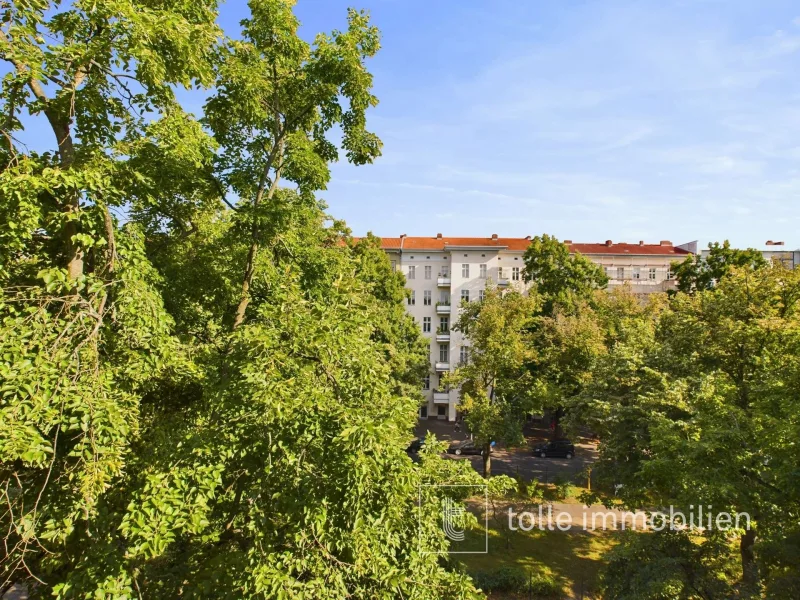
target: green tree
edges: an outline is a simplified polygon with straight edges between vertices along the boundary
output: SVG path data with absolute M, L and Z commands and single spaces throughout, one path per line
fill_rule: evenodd
M 534 283 L 538 292 L 542 298 L 541 314 L 550 315 L 558 304 L 563 308 L 570 308 L 592 296 L 594 290 L 603 289 L 607 286 L 608 279 L 601 267 L 579 253 L 570 253 L 568 246 L 560 242 L 554 237 L 546 235 L 533 237 L 524 255 L 525 266 L 524 277 L 525 281 Z
M 311 48 L 296 36 L 297 23 L 287 2 L 253 2 L 242 40 L 219 42 L 214 3 L 182 2 L 19 3 L 5 9 L 0 52 L 15 68 L 2 85 L 3 115 L 10 115 L 0 178 L 3 295 L 0 301 L 0 468 L 4 541 L 3 582 L 24 581 L 40 596 L 126 598 L 479 598 L 467 576 L 447 569 L 419 548 L 448 549 L 433 509 L 418 510 L 420 484 L 466 478 L 465 470 L 431 454 L 417 468 L 403 452 L 419 406 L 418 375 L 425 356 L 420 334 L 403 314 L 403 286 L 374 238 L 352 245 L 345 224 L 332 219 L 312 193 L 327 181 L 327 163 L 336 157 L 324 134 L 339 125 L 349 160 L 368 163 L 380 144 L 364 127 L 364 110 L 375 102 L 362 61 L 377 49 L 377 32 L 361 13 L 350 12 L 349 30 L 319 37 Z M 29 153 L 13 137 L 23 110 L 70 127 L 71 146 L 58 134 L 62 155 Z M 219 85 L 204 115 L 214 140 L 173 100 L 172 84 L 211 84 Z M 120 228 L 109 208 L 130 207 L 129 222 Z M 223 193 L 231 188 L 243 201 L 226 208 Z M 246 318 L 232 329 L 244 298 L 250 302 Z M 52 103 L 36 97 L 37 81 L 53 97 Z M 258 275 L 241 276 L 249 256 Z M 295 183 L 296 190 L 278 186 L 281 179 Z
M 241 284 L 240 298 L 232 320 L 233 329 L 241 325 L 251 298 L 251 288 L 258 263 L 258 251 L 261 246 L 275 241 L 272 227 L 274 212 L 269 205 L 283 178 L 297 185 L 301 199 L 325 187 L 330 177 L 328 163 L 338 159 L 340 149 L 328 138 L 335 127 L 341 131 L 341 145 L 349 161 L 360 165 L 370 162 L 380 154 L 381 141 L 366 129 L 366 110 L 378 103 L 371 91 L 372 77 L 363 64 L 379 50 L 379 31 L 369 23 L 367 14 L 349 10 L 347 30 L 317 36 L 312 47 L 298 35 L 299 22 L 293 13 L 294 0 L 250 0 L 251 17 L 243 21 L 242 39 L 229 41 L 226 45 L 216 84 L 217 92 L 206 104 L 205 120 L 221 147 L 217 167 L 222 187 L 231 189 L 243 202 L 231 207 L 237 211 L 237 225 L 249 239 Z
M 491 442 L 503 442 L 509 446 L 523 442 L 522 429 L 525 415 L 534 409 L 532 393 L 534 382 L 525 366 L 530 356 L 529 328 L 540 303 L 536 295 L 524 295 L 515 291 L 502 292 L 489 286 L 482 302 L 464 303 L 454 330 L 461 331 L 469 343 L 469 359 L 457 367 L 454 373 L 448 377 L 448 383 L 460 385 L 461 409 L 465 414 L 465 420 L 475 440 L 482 448 L 484 478 L 491 476 Z
M 665 598 L 680 600 L 712 600 L 731 596 L 732 591 L 729 581 L 734 575 L 734 565 L 726 554 L 725 541 L 721 539 L 706 540 L 701 543 L 686 531 L 666 531 L 645 535 L 630 531 L 623 537 L 623 543 L 611 550 L 607 556 L 608 563 L 602 571 L 600 585 L 604 598 L 610 600 L 659 600 Z
M 92 535 L 106 495 L 119 483 L 129 465 L 131 445 L 140 432 L 140 400 L 159 378 L 192 369 L 177 340 L 171 336 L 172 320 L 165 310 L 158 292 L 160 277 L 146 259 L 144 235 L 135 223 L 120 229 L 111 211 L 127 204 L 137 188 L 140 199 L 154 200 L 145 183 L 157 170 L 157 160 L 143 173 L 130 152 L 163 123 L 183 123 L 185 132 L 192 129 L 192 120 L 175 101 L 174 86 L 207 86 L 213 79 L 213 57 L 218 36 L 215 2 L 149 3 L 104 0 L 64 4 L 43 1 L 4 3 L 0 28 L 0 56 L 10 67 L 0 86 L 2 141 L 0 147 L 0 327 L 2 331 L 0 423 L 0 475 L 4 532 L 3 581 L 49 579 L 48 572 L 69 557 L 76 530 Z M 24 125 L 38 120 L 52 133 L 49 152 L 31 151 L 17 138 Z M 208 139 L 194 123 L 194 135 L 186 135 L 183 153 L 203 152 L 192 144 L 209 148 Z M 159 159 L 171 153 L 157 145 Z
M 593 355 L 598 349 L 599 332 L 595 324 L 593 309 L 598 290 L 606 288 L 608 280 L 602 268 L 579 253 L 571 254 L 568 246 L 548 235 L 534 237 L 525 253 L 525 280 L 534 284 L 537 292 L 542 298 L 541 308 L 538 312 L 531 338 L 532 358 L 527 366 L 538 383 L 541 404 L 552 411 L 554 425 L 552 438 L 557 439 L 563 436 L 561 421 L 565 414 L 564 400 L 578 393 L 582 382 L 587 378 Z
M 673 263 L 671 269 L 677 281 L 677 290 L 688 293 L 699 290 L 706 290 L 711 288 L 735 267 L 747 267 L 753 269 L 764 267 L 767 263 L 760 251 L 753 249 L 740 250 L 731 248 L 729 241 L 725 240 L 721 246 L 717 241 L 708 245 L 709 253 L 705 258 L 699 254 L 687 256 L 683 261 Z
M 593 472 L 609 486 L 620 483 L 619 496 L 630 506 L 640 508 L 672 506 L 687 512 L 691 506 L 713 506 L 713 512 L 748 513 L 753 525 L 736 532 L 741 570 L 740 594 L 788 597 L 797 591 L 797 554 L 793 540 L 797 534 L 795 515 L 800 507 L 795 473 L 798 457 L 793 440 L 798 411 L 796 394 L 800 325 L 800 274 L 776 265 L 759 269 L 733 268 L 712 289 L 673 296 L 668 310 L 639 319 L 629 317 L 629 334 L 619 341 L 603 360 L 591 385 L 585 391 L 588 418 L 601 435 L 600 464 Z M 707 542 L 714 542 L 721 552 L 731 547 L 723 532 L 707 532 Z

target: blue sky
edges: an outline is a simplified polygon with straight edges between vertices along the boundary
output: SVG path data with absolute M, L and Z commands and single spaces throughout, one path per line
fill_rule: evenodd
M 357 7 L 368 9 L 383 33 L 382 50 L 370 64 L 380 105 L 370 114 L 371 125 L 384 141 L 384 154 L 373 166 L 336 165 L 329 189 L 322 193 L 334 215 L 346 219 L 355 233 L 427 235 L 533 235 L 546 232 L 577 241 L 706 241 L 729 238 L 735 245 L 763 245 L 768 238 L 800 247 L 800 5 L 794 0 L 507 1 L 465 0 L 363 0 Z M 336 0 L 299 0 L 297 11 L 308 33 L 343 26 L 347 3 Z M 224 23 L 237 12 L 234 4 L 223 5 Z
M 334 165 L 330 187 L 320 194 L 336 217 L 345 219 L 358 236 L 370 230 L 379 235 L 486 235 L 521 236 L 547 233 L 576 241 L 707 241 L 729 239 L 737 246 L 761 246 L 770 238 L 800 248 L 800 4 L 795 0 L 426 0 L 299 0 L 297 10 L 305 37 L 345 26 L 347 5 L 367 9 L 383 34 L 381 52 L 369 63 L 380 104 L 369 115 L 370 126 L 384 141 L 383 156 L 370 166 Z M 221 5 L 220 23 L 230 35 L 237 35 L 247 7 L 245 0 L 233 0 Z M 51 134 L 39 124 L 26 132 L 31 147 L 50 146 Z M 182 93 L 188 108 L 199 114 L 204 94 Z

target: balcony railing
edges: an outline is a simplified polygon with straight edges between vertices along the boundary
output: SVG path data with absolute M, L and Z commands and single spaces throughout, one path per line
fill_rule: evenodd
M 509 285 L 509 279 L 505 277 L 499 277 L 497 281 L 497 285 L 501 287 L 504 287 Z
M 450 365 L 449 361 L 437 361 L 435 364 L 435 369 L 438 373 L 439 372 L 449 371 L 450 367 Z
M 440 274 L 437 278 L 437 285 L 440 287 L 450 287 L 451 283 L 451 279 L 449 275 L 444 275 Z
M 436 342 L 446 342 L 450 340 L 450 329 L 440 329 L 442 328 L 436 330 Z
M 447 390 L 443 390 L 433 389 L 433 397 L 434 403 L 445 403 L 449 402 L 449 393 Z
M 437 314 L 450 314 L 451 312 L 451 306 L 448 302 L 447 304 L 437 302 L 436 306 L 436 310 Z

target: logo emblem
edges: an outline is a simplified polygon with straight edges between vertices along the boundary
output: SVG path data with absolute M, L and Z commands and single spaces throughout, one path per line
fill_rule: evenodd
M 452 541 L 459 542 L 464 541 L 465 537 L 464 528 L 464 507 L 456 504 L 451 498 L 442 498 L 442 520 L 443 530 L 447 538 Z

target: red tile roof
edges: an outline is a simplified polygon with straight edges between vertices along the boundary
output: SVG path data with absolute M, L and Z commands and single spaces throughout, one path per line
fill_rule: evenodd
M 451 248 L 468 247 L 493 248 L 507 249 L 513 251 L 524 251 L 530 243 L 530 238 L 474 237 L 404 237 L 381 237 L 383 250 L 416 250 L 443 251 Z M 608 243 L 569 243 L 570 251 L 585 254 L 669 255 L 686 255 L 691 253 L 687 250 L 677 247 L 668 242 L 655 244 Z

